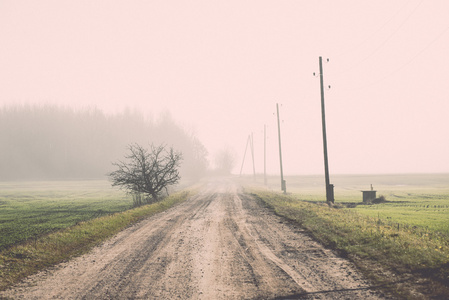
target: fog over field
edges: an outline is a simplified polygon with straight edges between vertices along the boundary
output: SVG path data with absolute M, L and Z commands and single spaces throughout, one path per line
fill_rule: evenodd
M 14 180 L 98 178 L 103 178 L 114 169 L 113 162 L 128 161 L 125 157 L 130 154 L 130 146 L 138 144 L 150 149 L 150 144 L 163 145 L 168 150 L 171 146 L 177 151 L 182 151 L 183 161 L 180 172 L 184 178 L 197 179 L 204 176 L 208 165 L 206 148 L 193 134 L 181 128 L 168 113 L 162 115 L 156 120 L 143 118 L 142 113 L 126 111 L 120 114 L 108 115 L 98 109 L 90 109 L 76 110 L 54 106 L 34 106 L 13 106 L 0 109 L 0 179 L 7 180 Z
M 449 173 L 449 56 L 449 2 L 445 0 L 349 1 L 104 1 L 19 1 L 5 0 L 0 2 L 0 66 L 1 150 L 2 174 L 7 170 L 21 179 L 26 171 L 43 177 L 102 176 L 110 161 L 120 157 L 127 142 L 162 142 L 181 145 L 194 171 L 199 154 L 214 167 L 214 158 L 225 148 L 236 155 L 235 173 L 239 173 L 248 136 L 253 133 L 256 172 L 263 173 L 264 128 L 266 124 L 267 173 L 279 174 L 279 159 L 276 114 L 276 102 L 280 105 L 283 160 L 285 174 L 324 174 L 319 79 L 318 57 L 323 57 L 329 164 L 331 174 L 390 173 Z M 252 174 L 251 156 L 248 150 L 243 170 L 245 174 Z M 72 176 L 59 168 L 71 168 Z M 80 164 L 90 164 L 82 169 Z

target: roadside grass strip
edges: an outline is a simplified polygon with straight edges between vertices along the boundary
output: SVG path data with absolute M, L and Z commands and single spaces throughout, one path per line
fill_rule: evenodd
M 0 252 L 0 290 L 4 290 L 13 284 L 28 276 L 48 267 L 62 262 L 74 256 L 77 256 L 82 254 L 131 225 L 136 223 L 144 218 L 148 217 L 163 211 L 187 199 L 194 192 L 191 190 L 184 190 L 171 195 L 160 202 L 101 217 L 87 221 L 81 222 L 69 228 L 42 236 L 34 240 L 30 240 L 24 243 L 11 247 Z
M 310 202 L 299 200 L 293 195 L 287 195 L 255 189 L 248 189 L 249 193 L 264 203 L 278 214 L 296 222 L 310 233 L 317 240 L 329 248 L 337 250 L 341 255 L 349 258 L 371 279 L 380 284 L 390 284 L 393 279 L 376 273 L 372 266 L 380 266 L 398 278 L 403 278 L 404 274 L 408 274 L 414 279 L 419 278 L 432 281 L 427 284 L 429 290 L 430 286 L 437 295 L 443 295 L 449 291 L 449 233 L 433 231 L 417 226 L 398 225 L 387 220 L 365 215 L 341 206 L 330 207 L 322 202 Z

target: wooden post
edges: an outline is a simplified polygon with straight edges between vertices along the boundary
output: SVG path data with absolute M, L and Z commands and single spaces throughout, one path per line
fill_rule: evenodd
M 264 123 L 264 185 L 267 185 L 266 167 L 266 126 Z
M 334 203 L 333 187 L 330 183 L 328 162 L 327 143 L 326 129 L 325 114 L 324 89 L 323 78 L 322 57 L 319 57 L 319 68 L 320 80 L 321 102 L 322 123 L 323 141 L 324 162 L 325 168 L 325 173 L 326 195 L 326 200 L 328 204 Z
M 255 181 L 256 179 L 255 165 L 254 154 L 254 148 L 253 137 L 253 133 L 251 133 L 251 149 L 252 159 L 253 171 L 253 175 Z
M 282 189 L 285 195 L 286 192 L 286 183 L 283 176 L 282 154 L 281 145 L 281 135 L 280 126 L 279 107 L 277 102 L 276 106 L 277 110 L 277 115 L 278 131 L 279 149 L 280 164 L 281 182 L 281 191 Z

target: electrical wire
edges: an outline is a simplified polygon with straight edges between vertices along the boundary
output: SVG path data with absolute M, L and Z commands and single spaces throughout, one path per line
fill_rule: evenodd
M 372 83 L 371 85 L 374 85 L 379 83 L 390 77 L 404 68 L 411 63 L 418 57 L 424 53 L 430 46 L 438 40 L 449 30 L 449 26 L 448 26 L 434 39 L 430 42 L 416 54 L 410 59 L 399 67 L 389 73 L 377 81 Z
M 384 39 L 382 43 L 381 43 L 372 51 L 366 56 L 362 59 L 353 64 L 346 69 L 336 74 L 337 75 L 346 73 L 352 70 L 356 67 L 370 58 L 386 45 L 386 44 L 406 23 L 416 11 L 421 4 L 422 4 L 424 0 L 421 0 L 407 16 L 395 30 L 388 35 L 386 39 Z
M 399 13 L 403 11 L 403 9 L 413 0 L 409 0 L 396 11 L 387 21 L 383 23 L 383 25 L 379 27 L 373 32 L 369 35 L 363 40 L 355 46 L 354 46 L 349 50 L 343 51 L 334 55 L 333 54 L 333 59 L 337 58 L 343 55 L 347 55 L 349 51 L 349 53 L 354 52 L 355 49 L 357 49 L 371 39 L 396 17 Z
M 445 33 L 449 31 L 449 26 L 448 26 L 443 30 L 432 40 L 424 47 L 414 55 L 414 56 L 404 63 L 397 68 L 387 74 L 379 79 L 369 84 L 359 88 L 353 89 L 351 89 L 351 91 L 364 89 L 376 85 L 390 77 L 398 72 L 407 66 L 426 51 L 429 47 L 441 38 Z

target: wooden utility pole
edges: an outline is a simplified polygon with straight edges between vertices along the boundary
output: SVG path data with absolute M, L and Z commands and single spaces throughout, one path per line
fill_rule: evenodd
M 255 166 L 254 153 L 254 148 L 253 137 L 253 133 L 251 133 L 251 151 L 252 157 L 253 171 L 253 175 L 255 181 L 256 178 Z
M 250 146 L 250 150 L 252 155 L 253 171 L 254 180 L 256 178 L 255 167 L 254 155 L 253 138 L 253 133 L 250 134 L 252 135 L 248 135 L 247 141 L 244 154 L 240 171 L 240 176 L 241 176 L 244 164 L 247 151 L 248 147 L 248 145 Z
M 248 145 L 250 142 L 250 137 L 249 135 L 247 141 L 244 154 L 241 167 L 240 174 L 239 176 L 241 176 L 243 167 L 245 160 L 247 150 L 248 146 Z
M 324 157 L 325 173 L 326 195 L 326 199 L 328 204 L 334 203 L 334 190 L 333 192 L 334 185 L 330 184 L 329 173 L 328 161 L 327 144 L 326 127 L 325 118 L 325 109 L 324 94 L 323 73 L 322 62 L 322 58 L 320 55 L 319 60 L 319 69 L 320 79 L 321 101 L 322 124 L 323 140 L 323 147 Z
M 281 191 L 282 189 L 285 195 L 286 192 L 286 183 L 283 176 L 282 154 L 281 145 L 281 138 L 280 123 L 279 110 L 279 106 L 277 102 L 276 106 L 277 110 L 277 115 L 278 131 L 279 149 L 280 165 L 281 183 Z
M 264 123 L 264 185 L 267 185 L 266 168 L 266 126 Z

